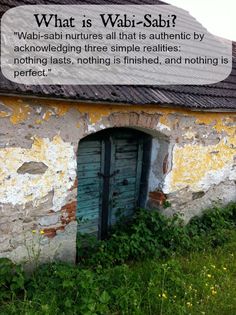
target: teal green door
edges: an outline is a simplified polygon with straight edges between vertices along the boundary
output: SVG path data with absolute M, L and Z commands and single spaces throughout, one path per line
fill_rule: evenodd
M 144 154 L 144 147 L 149 141 L 149 137 L 143 133 L 131 129 L 119 128 L 115 128 L 99 132 L 80 141 L 78 152 L 78 196 L 77 217 L 80 221 L 78 228 L 79 232 L 83 233 L 96 234 L 98 238 L 102 238 L 106 237 L 108 230 L 116 222 L 118 214 L 131 217 L 136 207 L 140 206 L 144 197 L 140 195 L 145 191 L 147 168 L 147 163 Z

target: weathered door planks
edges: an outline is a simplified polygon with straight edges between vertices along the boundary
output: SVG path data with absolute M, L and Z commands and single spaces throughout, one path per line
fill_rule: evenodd
M 116 222 L 118 213 L 125 216 L 131 216 L 136 207 L 140 206 L 141 199 L 144 200 L 144 191 L 140 200 L 140 189 L 143 188 L 148 169 L 147 170 L 148 158 L 144 156 L 144 145 L 147 149 L 147 143 L 150 143 L 150 137 L 143 133 L 131 129 L 121 128 L 113 128 L 87 137 L 80 142 L 78 152 L 78 197 L 77 218 L 81 220 L 78 231 L 82 233 L 96 234 L 98 238 L 105 238 L 110 227 Z M 144 159 L 146 161 L 144 170 L 143 163 Z

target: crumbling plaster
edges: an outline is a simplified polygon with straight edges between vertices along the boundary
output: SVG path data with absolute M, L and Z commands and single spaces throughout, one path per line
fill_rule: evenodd
M 79 140 L 89 134 L 106 128 L 117 127 L 130 127 L 145 131 L 153 136 L 149 185 L 149 193 L 161 192 L 171 203 L 171 207 L 165 211 L 169 213 L 180 211 L 186 220 L 203 209 L 217 202 L 225 203 L 236 199 L 236 113 L 193 112 L 188 110 L 162 107 L 152 105 L 138 106 L 98 104 L 0 96 L 0 232 L 1 256 L 8 257 L 16 261 L 26 259 L 26 252 L 21 249 L 25 241 L 30 242 L 36 237 L 32 231 L 42 232 L 44 257 L 58 257 L 63 260 L 73 260 L 75 256 L 76 223 L 75 219 L 77 186 L 76 177 L 76 154 Z M 51 248 L 60 247 L 60 255 L 52 254 Z M 34 165 L 34 170 L 26 172 L 30 165 Z M 19 171 L 23 164 L 24 173 Z

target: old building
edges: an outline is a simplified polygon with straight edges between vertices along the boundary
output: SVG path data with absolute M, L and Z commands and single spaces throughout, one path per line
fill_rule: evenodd
M 32 86 L 18 85 L 7 80 L 1 75 L 0 82 L 0 257 L 8 257 L 14 261 L 28 260 L 34 246 L 40 242 L 42 259 L 60 259 L 73 261 L 75 258 L 77 230 L 95 232 L 100 237 L 105 236 L 108 228 L 115 220 L 117 212 L 122 211 L 126 214 L 132 214 L 133 209 L 138 206 L 159 209 L 168 215 L 179 212 L 187 222 L 192 216 L 200 214 L 202 210 L 215 204 L 225 204 L 236 199 L 236 45 L 233 45 L 233 68 L 230 76 L 222 82 L 206 86 Z M 0 6 L 1 13 L 9 9 L 9 1 L 2 0 Z M 76 217 L 86 219 L 82 226 L 77 225 Z M 18 5 L 24 1 L 11 1 L 11 6 Z M 169 208 L 161 207 L 168 202 Z

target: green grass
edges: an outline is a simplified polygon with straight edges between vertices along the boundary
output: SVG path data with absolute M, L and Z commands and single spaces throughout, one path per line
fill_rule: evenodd
M 141 260 L 132 259 L 118 265 L 111 264 L 107 267 L 101 264 L 100 256 L 95 255 L 92 264 L 75 266 L 67 264 L 50 264 L 39 267 L 31 276 L 24 275 L 19 266 L 14 266 L 5 260 L 0 267 L 0 315 L 18 314 L 31 315 L 68 315 L 72 314 L 85 315 L 181 315 L 236 315 L 236 232 L 234 224 L 235 220 L 235 204 L 230 209 L 230 216 L 226 217 L 226 212 L 219 211 L 212 214 L 207 213 L 202 219 L 190 224 L 187 228 L 190 232 L 185 231 L 183 235 L 193 235 L 192 244 L 187 238 L 187 250 L 186 243 L 180 242 L 180 247 L 176 248 L 167 243 L 165 249 L 169 248 L 169 253 L 164 256 L 160 256 L 160 247 L 157 256 L 150 257 L 150 253 L 146 253 L 148 258 L 143 255 Z M 147 229 L 147 224 L 150 220 L 149 215 L 142 223 Z M 95 266 L 96 256 L 98 264 Z M 223 222 L 221 212 L 224 216 Z M 173 235 L 177 232 L 173 230 Z

